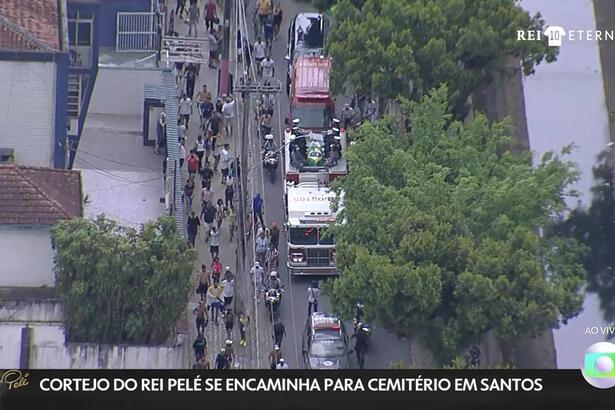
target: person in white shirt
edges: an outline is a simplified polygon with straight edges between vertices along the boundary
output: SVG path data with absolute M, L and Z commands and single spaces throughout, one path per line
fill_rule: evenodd
M 180 169 L 182 168 L 184 163 L 187 156 L 186 150 L 181 138 L 180 137 L 178 144 L 179 144 L 180 154 L 179 162 L 180 164 Z
M 220 152 L 220 165 L 222 177 L 222 184 L 225 184 L 227 178 L 229 173 L 230 161 L 230 156 L 228 151 L 229 147 L 229 143 L 225 144 L 224 144 L 223 148 Z
M 266 55 L 266 51 L 267 47 L 265 42 L 263 41 L 262 40 L 260 36 L 256 38 L 258 39 L 254 45 L 254 58 L 257 68 L 260 74 L 261 67 L 260 64 L 265 59 Z
M 260 298 L 258 297 L 262 284 L 264 271 L 262 267 L 260 266 L 260 262 L 257 260 L 253 266 L 250 271 L 251 280 L 254 287 L 254 298 L 257 299 L 257 303 L 260 303 Z
M 223 288 L 222 296 L 223 296 L 225 308 L 230 306 L 232 302 L 234 296 L 235 288 L 235 280 L 232 278 L 227 278 L 229 279 L 224 279 L 221 284 Z
M 354 117 L 354 109 L 349 105 L 351 104 L 346 103 L 342 111 L 342 116 L 343 124 L 344 128 L 348 128 L 352 125 Z
M 271 58 L 270 56 L 263 60 L 260 64 L 263 78 L 273 78 L 275 73 L 275 69 L 274 62 Z
M 192 102 L 190 98 L 184 93 L 181 98 L 179 102 L 179 111 L 180 121 L 188 130 L 190 116 L 192 112 Z
M 222 111 L 224 119 L 224 125 L 227 138 L 232 135 L 232 131 L 233 127 L 232 124 L 235 117 L 235 100 L 229 96 L 226 100 L 222 107 Z
M 282 370 L 289 369 L 288 365 L 286 364 L 284 359 L 282 358 L 280 358 L 280 359 L 277 365 L 276 364 L 276 368 L 277 370 L 284 369 Z
M 308 289 L 308 317 L 312 312 L 313 308 L 313 312 L 317 312 L 318 302 L 318 298 L 320 294 L 320 291 L 318 287 L 318 282 L 314 281 L 310 287 Z

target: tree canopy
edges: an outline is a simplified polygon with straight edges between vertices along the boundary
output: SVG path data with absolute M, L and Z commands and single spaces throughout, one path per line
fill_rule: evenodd
M 174 220 L 169 217 L 163 217 L 154 222 L 144 224 L 140 230 L 122 227 L 101 215 L 96 220 L 74 219 L 59 222 L 53 229 L 53 237 L 57 252 L 55 269 L 56 273 L 56 284 L 64 310 L 64 317 L 67 339 L 74 342 L 125 343 L 160 343 L 168 336 L 186 305 L 191 272 L 196 253 L 177 231 Z
M 564 160 L 564 155 L 547 154 L 533 167 L 529 151 L 514 155 L 509 149 L 510 138 L 505 135 L 507 122 L 490 125 L 482 113 L 463 126 L 448 114 L 446 87 L 442 87 L 418 102 L 408 104 L 415 122 L 410 133 L 397 129 L 392 121 L 365 124 L 352 135 L 358 140 L 346 153 L 351 172 L 333 187 L 339 194 L 344 191 L 344 206 L 339 215 L 346 223 L 335 227 L 337 260 L 342 275 L 330 285 L 331 300 L 338 311 L 349 316 L 358 300 L 365 302 L 366 315 L 399 334 L 421 336 L 444 364 L 489 330 L 499 337 L 512 340 L 527 332 L 539 331 L 558 325 L 558 319 L 575 316 L 581 308 L 584 271 L 582 260 L 584 248 L 576 239 L 553 232 L 554 217 L 567 209 L 563 199 L 568 187 L 578 176 L 574 164 Z
M 338 0 L 332 7 L 333 22 L 328 41 L 328 50 L 335 62 L 332 74 L 332 85 L 339 92 L 348 81 L 357 90 L 389 99 L 401 96 L 417 100 L 431 88 L 448 83 L 451 105 L 455 112 L 463 111 L 468 96 L 480 84 L 487 82 L 493 74 L 503 69 L 510 57 L 519 59 L 525 74 L 533 74 L 534 67 L 545 59 L 553 62 L 559 49 L 547 46 L 546 41 L 517 41 L 517 30 L 542 30 L 544 23 L 539 14 L 532 16 L 518 6 L 516 0 L 361 0 Z

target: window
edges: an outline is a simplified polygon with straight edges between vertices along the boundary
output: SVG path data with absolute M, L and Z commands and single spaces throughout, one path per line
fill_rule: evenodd
M 318 229 L 313 227 L 307 228 L 290 228 L 290 243 L 294 245 L 317 245 Z
M 69 45 L 72 46 L 92 46 L 92 22 L 90 21 L 69 20 L 68 23 Z
M 297 118 L 300 119 L 300 127 L 309 129 L 327 128 L 330 126 L 333 115 L 330 108 L 324 105 L 308 105 L 304 106 L 298 106 L 293 109 L 292 114 L 293 119 Z

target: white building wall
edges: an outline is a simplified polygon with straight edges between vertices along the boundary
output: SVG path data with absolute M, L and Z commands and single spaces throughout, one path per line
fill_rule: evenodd
M 11 148 L 15 150 L 15 159 L 18 164 L 36 166 L 53 166 L 53 154 L 55 131 L 56 63 L 48 62 L 0 61 L 0 148 Z
M 41 226 L 30 228 L 20 228 L 12 226 L 0 227 L 0 287 L 29 287 L 54 286 L 55 280 L 53 269 L 53 260 L 55 252 L 51 246 L 51 227 Z

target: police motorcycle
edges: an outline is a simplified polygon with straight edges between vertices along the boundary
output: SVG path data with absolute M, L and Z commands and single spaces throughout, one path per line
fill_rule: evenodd
M 265 137 L 265 141 L 263 145 L 263 149 L 262 153 L 263 157 L 263 167 L 267 172 L 272 183 L 275 181 L 275 177 L 277 169 L 279 162 L 279 154 L 274 143 L 272 134 L 266 134 Z
M 277 317 L 277 316 L 282 297 L 282 293 L 284 290 L 277 275 L 277 271 L 271 271 L 270 278 L 265 289 L 263 290 L 264 294 L 264 300 L 266 309 L 270 312 L 270 318 L 273 322 Z
M 360 333 L 367 338 L 371 336 L 373 332 L 373 326 L 370 322 L 363 319 L 364 313 L 364 304 L 360 302 L 356 304 L 355 313 L 353 320 L 352 319 L 355 334 Z

